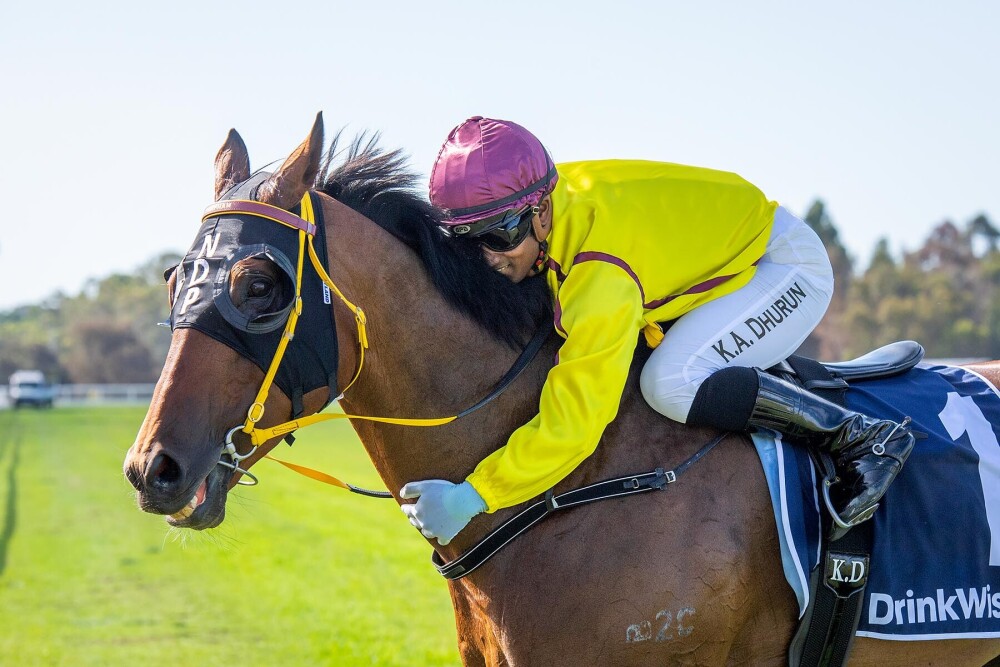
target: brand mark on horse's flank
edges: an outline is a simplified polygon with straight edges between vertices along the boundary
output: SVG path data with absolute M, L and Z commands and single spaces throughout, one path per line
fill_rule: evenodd
M 782 296 L 757 316 L 752 316 L 744 321 L 746 329 L 742 334 L 735 330 L 729 332 L 729 340 L 732 344 L 734 352 L 726 348 L 725 338 L 718 340 L 716 344 L 712 345 L 713 350 L 727 363 L 753 345 L 756 340 L 761 340 L 793 313 L 808 296 L 806 292 L 796 281 Z
M 653 622 L 647 621 L 629 625 L 626 630 L 626 643 L 635 643 L 647 641 L 665 642 L 690 635 L 694 629 L 693 625 L 682 624 L 695 614 L 695 609 L 691 607 L 685 607 L 678 610 L 675 614 L 669 610 L 664 609 L 658 612 L 655 617 L 659 630 L 654 638 L 653 633 Z M 676 635 L 671 631 L 672 629 L 676 631 Z

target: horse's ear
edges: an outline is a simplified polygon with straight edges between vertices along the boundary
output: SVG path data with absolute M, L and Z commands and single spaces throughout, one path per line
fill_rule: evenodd
M 319 168 L 323 142 L 323 125 L 322 112 L 318 113 L 309 137 L 290 155 L 282 165 L 258 190 L 258 200 L 287 210 L 298 204 L 306 192 L 313 187 Z
M 215 200 L 218 201 L 221 196 L 232 187 L 247 180 L 250 176 L 250 165 L 248 153 L 246 146 L 239 134 L 234 129 L 230 129 L 225 142 L 218 152 L 215 158 Z

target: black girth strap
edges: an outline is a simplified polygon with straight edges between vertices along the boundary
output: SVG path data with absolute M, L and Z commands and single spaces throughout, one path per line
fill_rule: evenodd
M 812 602 L 803 619 L 789 649 L 789 665 L 799 667 L 838 666 L 847 664 L 855 632 L 861 615 L 870 559 L 873 521 L 868 520 L 853 528 L 842 538 L 833 542 L 824 540 L 820 561 L 810 577 Z
M 530 506 L 497 528 L 455 560 L 445 563 L 436 551 L 432 555 L 432 561 L 439 573 L 447 579 L 459 579 L 473 572 L 507 544 L 553 512 L 596 501 L 663 489 L 721 442 L 729 433 L 723 433 L 713 439 L 673 470 L 665 471 L 661 468 L 642 474 L 612 479 L 556 495 L 551 490 L 545 494 L 545 499 Z
M 819 562 L 810 577 L 810 604 L 789 647 L 788 664 L 792 667 L 842 666 L 846 664 L 862 609 L 870 559 L 873 521 L 869 520 L 853 528 L 838 540 L 832 541 L 826 536 L 822 537 L 822 549 Z M 844 407 L 848 385 L 843 379 L 833 377 L 823 365 L 810 359 L 793 357 L 786 360 L 794 369 L 799 382 L 815 393 Z M 836 475 L 832 461 L 825 453 L 816 463 L 820 477 Z M 826 527 L 831 519 L 824 514 Z

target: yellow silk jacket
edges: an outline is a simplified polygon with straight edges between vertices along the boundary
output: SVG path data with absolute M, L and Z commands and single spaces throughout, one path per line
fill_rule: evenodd
M 485 458 L 467 479 L 487 503 L 490 512 L 526 501 L 556 485 L 594 451 L 605 428 L 616 416 L 640 329 L 645 329 L 647 341 L 654 347 L 663 336 L 656 323 L 675 319 L 708 301 L 735 291 L 750 280 L 767 244 L 777 204 L 736 174 L 676 164 L 627 160 L 606 160 L 558 164 L 559 181 L 552 195 L 553 216 L 549 242 L 548 283 L 555 297 L 555 329 L 565 340 L 543 387 L 538 415 L 513 433 L 506 445 Z

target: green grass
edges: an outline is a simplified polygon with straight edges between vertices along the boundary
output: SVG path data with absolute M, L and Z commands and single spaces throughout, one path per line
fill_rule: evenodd
M 368 499 L 303 478 L 270 461 L 256 465 L 261 485 L 232 492 L 225 522 L 217 529 L 200 533 L 168 529 L 162 517 L 141 513 L 120 470 L 124 455 L 142 421 L 143 408 L 58 409 L 47 411 L 0 411 L 0 665 L 451 665 L 459 663 L 447 586 L 429 563 L 430 549 L 391 500 Z M 278 450 L 285 458 L 322 469 L 360 486 L 383 488 L 349 424 L 339 422 L 317 425 L 301 433 L 295 448 Z

